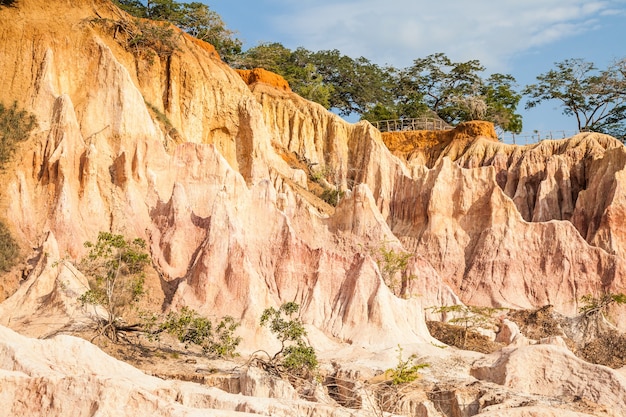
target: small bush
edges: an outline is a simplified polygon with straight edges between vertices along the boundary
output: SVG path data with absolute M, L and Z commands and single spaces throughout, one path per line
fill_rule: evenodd
M 408 359 L 404 360 L 402 354 L 403 349 L 398 344 L 398 362 L 395 368 L 389 369 L 385 372 L 385 375 L 390 378 L 392 385 L 397 385 L 409 383 L 414 381 L 420 377 L 419 371 L 429 366 L 428 364 L 421 363 L 417 363 L 417 357 L 415 354 L 411 355 Z
M 553 306 L 547 305 L 538 309 L 532 310 L 514 310 L 509 312 L 508 317 L 517 324 L 523 334 L 530 339 L 540 340 L 541 338 L 553 336 L 559 336 L 563 335 L 563 331 L 555 314 Z
M 147 58 L 149 62 L 153 62 L 155 55 L 159 57 L 167 57 L 173 54 L 178 49 L 177 42 L 177 37 L 174 30 L 168 23 L 159 23 L 152 21 L 146 21 L 139 19 L 135 19 L 131 21 L 125 20 L 114 20 L 102 18 L 93 19 L 93 22 L 113 32 L 113 37 L 123 46 L 132 52 L 138 57 Z
M 430 334 L 436 339 L 448 345 L 456 347 L 460 349 L 469 350 L 488 354 L 496 351 L 502 348 L 502 344 L 494 342 L 489 338 L 473 330 L 467 330 L 461 326 L 435 321 L 427 321 L 426 323 Z
M 486 346 L 482 349 L 480 340 L 490 341 L 475 331 L 479 328 L 485 328 L 496 330 L 498 326 L 499 319 L 495 313 L 500 313 L 505 310 L 500 308 L 459 305 L 453 305 L 430 308 L 434 313 L 447 314 L 452 314 L 454 317 L 448 321 L 449 324 L 444 323 L 443 329 L 447 329 L 438 337 L 433 334 L 436 325 L 430 324 L 429 329 L 435 338 L 447 344 L 453 345 L 462 349 L 490 352 L 492 347 Z
M 334 207 L 336 207 L 340 200 L 343 196 L 344 192 L 341 191 L 336 189 L 325 188 L 320 197 L 323 200 L 328 204 Z
M 9 271 L 17 262 L 19 257 L 19 247 L 10 233 L 8 229 L 4 223 L 0 221 L 0 271 L 5 272 Z
M 267 326 L 273 334 L 274 333 L 281 343 L 281 349 L 275 354 L 271 358 L 269 362 L 264 364 L 266 369 L 271 368 L 279 373 L 284 369 L 290 374 L 299 377 L 309 377 L 318 365 L 318 361 L 315 350 L 308 343 L 305 339 L 307 333 L 301 320 L 297 317 L 292 317 L 299 311 L 299 304 L 292 302 L 287 302 L 278 309 L 272 307 L 264 310 L 260 322 L 261 326 Z
M 241 337 L 235 337 L 234 333 L 240 325 L 235 319 L 229 316 L 224 317 L 214 329 L 212 321 L 207 318 L 201 316 L 194 310 L 187 307 L 183 307 L 180 312 L 170 312 L 163 323 L 159 327 L 157 333 L 164 331 L 174 336 L 188 348 L 190 344 L 196 345 L 201 347 L 205 353 L 213 354 L 217 357 L 232 357 L 237 356 L 236 350 L 241 341 Z
M 626 335 L 620 333 L 614 330 L 608 330 L 602 337 L 596 338 L 585 344 L 581 350 L 579 356 L 592 363 L 611 367 L 615 369 L 620 368 L 626 365 Z
M 26 140 L 30 135 L 32 130 L 36 128 L 37 124 L 35 116 L 24 110 L 19 110 L 16 101 L 11 107 L 7 107 L 0 103 L 0 166 L 3 166 L 11 157 L 16 149 L 17 143 Z
M 606 315 L 611 305 L 616 304 L 621 305 L 626 304 L 626 295 L 622 293 L 613 293 L 607 292 L 597 297 L 590 294 L 582 296 L 580 300 L 581 305 L 578 311 L 588 317 L 597 314 Z
M 416 278 L 414 275 L 406 275 L 409 260 L 415 255 L 413 253 L 401 251 L 396 251 L 392 248 L 387 246 L 387 242 L 382 242 L 379 247 L 371 250 L 372 255 L 378 266 L 384 282 L 396 296 L 405 296 L 408 282 Z
M 150 54 L 152 50 L 158 57 L 165 57 L 171 55 L 177 48 L 174 30 L 166 24 L 159 24 L 152 22 L 149 23 L 138 20 L 135 23 L 135 29 L 128 38 L 127 42 L 128 46 L 135 50 L 138 54 L 145 53 Z

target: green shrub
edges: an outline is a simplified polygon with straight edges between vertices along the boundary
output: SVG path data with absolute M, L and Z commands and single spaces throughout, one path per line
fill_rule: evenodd
M 390 247 L 388 247 L 386 242 L 382 242 L 379 247 L 371 250 L 372 255 L 378 266 L 384 282 L 396 296 L 406 296 L 407 285 L 409 281 L 415 279 L 416 275 L 406 275 L 409 260 L 415 255 L 411 252 L 397 251 Z
M 339 201 L 343 196 L 344 192 L 337 189 L 325 188 L 320 197 L 323 200 L 330 205 L 334 207 L 336 207 Z
M 308 343 L 305 339 L 307 334 L 302 322 L 299 317 L 293 317 L 299 310 L 299 305 L 294 302 L 288 302 L 281 305 L 278 310 L 272 307 L 265 309 L 261 317 L 260 324 L 269 328 L 272 333 L 274 333 L 281 343 L 281 349 L 271 357 L 269 365 L 280 372 L 283 368 L 292 375 L 303 377 L 309 377 L 318 366 L 318 361 L 315 350 Z
M 19 247 L 6 226 L 1 220 L 0 223 L 0 271 L 5 272 L 9 271 L 17 262 L 19 257 Z
M 240 325 L 235 319 L 229 316 L 224 317 L 213 329 L 213 323 L 207 318 L 200 316 L 195 310 L 184 307 L 178 312 L 170 312 L 163 323 L 159 327 L 157 333 L 164 331 L 176 337 L 180 342 L 185 343 L 186 348 L 191 344 L 196 345 L 201 347 L 205 353 L 209 353 L 219 357 L 231 357 L 238 356 L 236 350 L 241 341 L 241 337 L 235 337 L 234 333 Z
M 144 53 L 150 57 L 152 53 L 156 53 L 157 56 L 162 57 L 170 56 L 174 51 L 178 49 L 176 42 L 175 32 L 168 24 L 164 24 L 152 22 L 146 22 L 136 19 L 134 31 L 130 32 L 127 42 L 128 46 L 134 50 L 139 54 Z
M 110 31 L 119 44 L 135 54 L 135 56 L 146 58 L 152 64 L 155 56 L 162 57 L 167 57 L 173 54 L 178 49 L 178 37 L 173 29 L 168 23 L 164 22 L 147 21 L 139 19 L 127 20 L 115 20 L 104 18 L 92 19 L 93 23 L 97 24 Z
M 30 135 L 32 130 L 36 128 L 37 124 L 35 116 L 24 110 L 19 110 L 16 101 L 11 107 L 7 107 L 0 103 L 0 167 L 4 165 L 11 157 L 16 148 L 18 142 L 26 140 Z
M 597 297 L 590 294 L 588 294 L 581 297 L 580 301 L 581 305 L 579 308 L 579 312 L 589 317 L 596 314 L 600 314 L 605 315 L 611 305 L 616 304 L 621 305 L 626 304 L 626 295 L 622 293 L 613 293 L 607 292 Z
M 398 385 L 412 382 L 420 377 L 419 371 L 429 366 L 428 364 L 421 363 L 417 363 L 417 357 L 415 354 L 411 355 L 408 359 L 404 360 L 402 354 L 403 349 L 398 344 L 398 362 L 395 368 L 389 369 L 384 374 L 391 379 L 392 385 Z

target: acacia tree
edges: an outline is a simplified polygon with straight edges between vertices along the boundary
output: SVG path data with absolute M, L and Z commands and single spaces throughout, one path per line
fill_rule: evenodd
M 481 78 L 481 74 L 485 69 L 477 59 L 464 62 L 454 62 L 441 52 L 414 61 L 412 66 L 398 72 L 396 84 L 401 87 L 396 95 L 396 101 L 415 106 L 424 105 L 446 122 L 451 124 L 478 119 L 490 121 L 503 130 L 517 132 L 521 131 L 521 115 L 514 113 L 521 97 L 514 89 L 515 79 L 509 74 L 493 74 L 486 79 Z
M 146 251 L 146 245 L 143 239 L 128 240 L 121 235 L 113 234 L 109 232 L 100 232 L 96 242 L 85 242 L 85 247 L 89 249 L 89 253 L 81 263 L 79 267 L 89 280 L 89 289 L 79 299 L 82 303 L 102 307 L 105 312 L 105 317 L 96 314 L 96 322 L 99 335 L 104 335 L 112 341 L 117 343 L 119 333 L 125 331 L 134 331 L 138 329 L 138 325 L 131 326 L 124 324 L 124 316 L 129 307 L 133 306 L 144 292 L 144 269 L 150 261 L 149 255 Z
M 391 103 L 391 95 L 392 81 L 390 69 L 381 67 L 371 62 L 366 57 L 360 57 L 356 59 L 343 55 L 337 50 L 324 50 L 310 54 L 310 61 L 314 66 L 325 84 L 333 87 L 330 98 L 330 108 L 335 108 L 341 115 L 349 115 L 353 113 L 363 115 L 378 104 L 387 105 Z
M 466 62 L 454 63 L 444 53 L 436 53 L 423 58 L 416 59 L 411 67 L 404 70 L 403 75 L 406 91 L 422 96 L 426 105 L 448 123 L 454 123 L 464 119 L 461 115 L 464 111 L 459 104 L 460 99 L 478 94 L 481 82 L 478 73 L 485 70 L 478 60 L 471 60 Z
M 625 131 L 624 120 L 626 116 L 626 73 L 624 60 L 618 62 L 601 71 L 591 62 L 580 59 L 567 59 L 563 61 L 555 63 L 556 68 L 537 76 L 538 83 L 526 86 L 522 93 L 530 97 L 526 104 L 526 109 L 533 108 L 544 101 L 553 100 L 560 101 L 565 115 L 576 117 L 579 131 L 589 130 L 612 134 L 623 139 Z

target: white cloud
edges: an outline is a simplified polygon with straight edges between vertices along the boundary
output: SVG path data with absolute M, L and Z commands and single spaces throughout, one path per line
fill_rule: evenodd
M 623 0 L 502 0 L 498 3 L 491 0 L 442 0 L 436 1 L 414 0 L 341 0 L 293 1 L 283 0 L 283 13 L 274 17 L 275 30 L 283 33 L 291 42 L 288 47 L 303 46 L 310 50 L 339 49 L 343 53 L 354 57 L 363 56 L 380 64 L 388 63 L 397 66 L 408 66 L 415 59 L 436 52 L 444 52 L 454 60 L 478 59 L 491 70 L 502 71 L 510 57 L 533 48 L 568 38 L 594 28 L 599 17 L 624 13 Z

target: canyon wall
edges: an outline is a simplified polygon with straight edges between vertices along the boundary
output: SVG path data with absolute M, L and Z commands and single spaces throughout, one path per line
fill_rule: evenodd
M 18 7 L 1 7 L 0 47 L 0 89 L 3 103 L 16 102 L 36 115 L 39 127 L 1 174 L 4 186 L 0 194 L 5 220 L 23 248 L 26 261 L 15 274 L 23 289 L 45 276 L 53 282 L 40 287 L 39 298 L 6 283 L 13 296 L 2 305 L 2 323 L 23 331 L 46 333 L 66 324 L 61 318 L 46 331 L 33 325 L 33 318 L 14 310 L 17 305 L 31 305 L 33 313 L 44 295 L 51 299 L 64 288 L 53 283 L 62 272 L 52 270 L 59 260 L 75 263 L 85 254 L 84 241 L 93 240 L 102 229 L 147 240 L 154 265 L 148 278 L 151 306 L 162 311 L 187 305 L 209 316 L 233 315 L 242 321 L 251 346 L 267 336 L 256 324 L 262 309 L 292 300 L 302 304 L 302 318 L 332 339 L 365 346 L 394 346 L 400 342 L 430 341 L 424 322 L 424 308 L 458 302 L 526 309 L 552 303 L 562 313 L 575 313 L 581 295 L 624 291 L 623 170 L 625 157 L 623 145 L 608 136 L 589 134 L 522 147 L 498 143 L 490 125 L 474 121 L 440 135 L 382 134 L 366 122 L 352 124 L 291 92 L 277 77 L 268 83 L 260 72 L 239 74 L 221 61 L 211 46 L 172 29 L 177 48 L 165 53 L 129 48 L 124 28 L 136 23 L 105 0 L 82 0 L 77 2 L 21 0 Z M 414 253 L 404 274 L 413 277 L 399 298 L 386 286 L 373 255 L 381 245 Z M 311 173 L 324 169 L 326 185 L 344 193 L 336 208 L 329 207 L 311 192 Z M 70 306 L 59 310 L 75 316 Z

